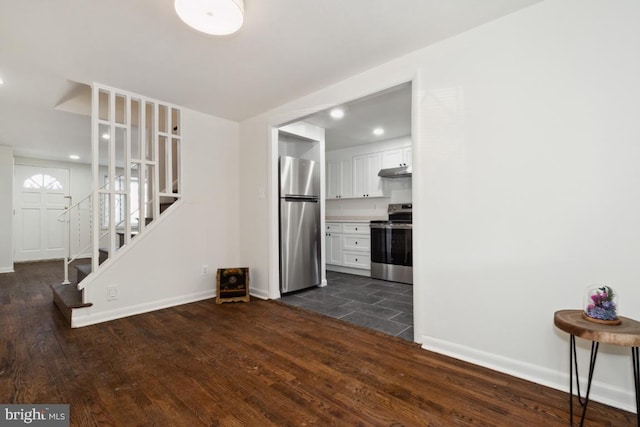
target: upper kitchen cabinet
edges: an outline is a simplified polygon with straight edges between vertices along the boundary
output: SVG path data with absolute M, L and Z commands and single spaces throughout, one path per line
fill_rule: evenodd
M 352 185 L 353 191 L 352 193 L 353 197 L 383 197 L 382 183 L 381 178 L 377 175 L 382 167 L 382 153 L 378 152 L 354 156 L 352 160 L 352 174 L 353 180 Z
M 412 166 L 412 147 L 407 147 L 403 149 L 403 152 L 404 162 L 406 166 Z
M 351 173 L 351 159 L 344 159 L 340 160 L 329 160 L 326 164 L 326 179 L 327 199 L 334 199 L 347 198 L 352 196 Z
M 382 168 L 390 168 L 404 166 L 411 166 L 412 154 L 412 147 L 405 147 L 396 149 L 384 151 L 382 154 Z

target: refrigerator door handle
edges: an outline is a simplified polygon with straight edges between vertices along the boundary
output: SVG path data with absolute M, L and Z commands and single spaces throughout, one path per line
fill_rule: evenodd
M 319 198 L 317 196 L 313 196 L 295 195 L 288 194 L 284 196 L 284 200 L 286 201 L 293 202 L 308 202 L 317 203 L 319 202 Z

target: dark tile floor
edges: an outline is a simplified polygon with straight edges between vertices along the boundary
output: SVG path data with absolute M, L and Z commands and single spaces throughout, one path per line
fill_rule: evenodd
M 354 275 L 327 271 L 327 286 L 311 288 L 282 296 L 280 301 L 286 304 L 300 307 L 352 323 L 373 329 L 408 340 L 413 342 L 413 286 L 405 284 L 380 280 Z

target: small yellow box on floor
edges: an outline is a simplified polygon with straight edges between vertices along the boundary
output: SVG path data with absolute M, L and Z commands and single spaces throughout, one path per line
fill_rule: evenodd
M 216 303 L 219 304 L 225 302 L 234 302 L 236 301 L 249 302 L 250 298 L 249 293 L 250 278 L 249 277 L 249 267 L 243 267 L 241 268 L 225 268 L 217 270 L 216 281 Z

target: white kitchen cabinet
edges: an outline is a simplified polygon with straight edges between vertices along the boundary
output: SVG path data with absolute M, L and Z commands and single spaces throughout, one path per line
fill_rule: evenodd
M 352 186 L 353 189 L 352 194 L 353 197 L 383 197 L 382 183 L 378 173 L 382 167 L 382 153 L 370 153 L 352 157 L 352 175 L 353 179 Z
M 390 168 L 404 166 L 411 166 L 412 152 L 412 147 L 405 147 L 396 149 L 384 151 L 382 154 L 382 168 Z
M 344 252 L 343 266 L 348 267 L 362 269 L 370 270 L 370 253 L 354 252 Z
M 404 148 L 403 149 L 403 154 L 404 162 L 406 166 L 412 166 L 412 147 L 406 147 Z
M 336 271 L 347 272 L 363 275 L 368 275 L 370 268 L 370 230 L 369 223 L 365 222 L 326 222 L 326 251 L 325 255 L 326 259 L 327 269 Z
M 327 161 L 325 170 L 326 178 L 326 198 L 329 199 L 339 198 L 339 185 L 341 181 L 341 174 L 340 161 Z
M 325 225 L 325 231 L 328 233 L 337 233 L 342 234 L 343 225 L 342 223 L 332 222 L 326 222 Z
M 342 235 L 334 233 L 328 233 L 326 237 L 326 245 L 327 249 L 326 258 L 326 263 L 336 265 L 342 265 L 342 255 L 343 251 L 342 246 Z
M 342 228 L 343 232 L 343 241 L 342 245 L 343 251 L 342 266 L 360 269 L 370 270 L 370 228 L 368 223 L 344 223 Z
M 350 158 L 345 160 L 339 160 L 327 161 L 326 170 L 326 179 L 327 199 L 335 199 L 351 197 L 351 162 Z
M 390 168 L 402 166 L 404 159 L 403 155 L 402 148 L 390 150 L 383 152 L 382 157 L 382 168 Z
M 338 266 L 342 265 L 343 251 L 342 246 L 343 240 L 342 227 L 341 223 L 326 222 L 325 241 L 325 260 L 326 264 L 338 265 Z
M 352 222 L 350 223 L 342 223 L 342 232 L 346 234 L 363 234 L 370 235 L 370 228 L 369 223 L 360 223 Z
M 363 250 L 370 251 L 370 236 L 359 236 L 343 235 L 343 250 L 356 250 L 358 251 Z

